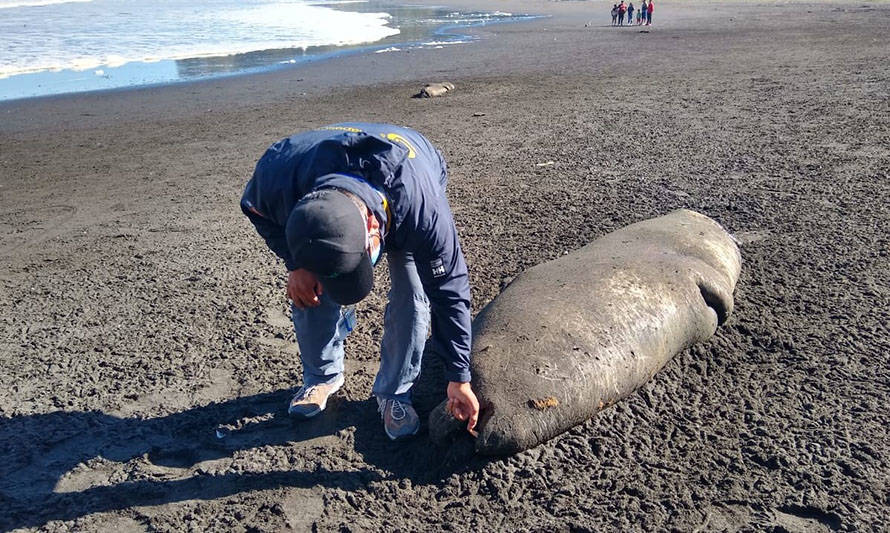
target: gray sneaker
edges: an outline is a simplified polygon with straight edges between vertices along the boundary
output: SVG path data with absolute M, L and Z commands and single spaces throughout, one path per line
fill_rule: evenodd
M 329 397 L 339 390 L 345 381 L 342 373 L 332 383 L 308 386 L 304 386 L 300 388 L 290 402 L 288 409 L 288 414 L 296 418 L 307 419 L 317 415 L 325 409 Z
M 412 436 L 416 434 L 420 427 L 420 421 L 418 416 L 411 404 L 392 399 L 384 399 L 378 398 L 378 409 L 382 417 L 386 434 L 393 441 L 404 439 Z

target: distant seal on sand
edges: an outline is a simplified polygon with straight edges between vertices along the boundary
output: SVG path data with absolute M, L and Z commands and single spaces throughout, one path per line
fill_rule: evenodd
M 454 90 L 454 84 L 447 82 L 439 82 L 425 85 L 415 96 L 415 98 L 428 98 L 442 96 L 449 92 Z
M 741 260 L 736 242 L 717 222 L 699 213 L 684 209 L 620 229 L 596 240 L 577 251 L 523 272 L 480 312 L 473 322 L 472 384 L 483 408 L 476 451 L 488 455 L 510 454 L 533 447 L 586 420 L 643 385 L 677 353 L 712 336 L 733 310 L 733 290 L 740 274 Z M 442 404 L 429 415 L 432 440 L 442 442 L 455 426 Z

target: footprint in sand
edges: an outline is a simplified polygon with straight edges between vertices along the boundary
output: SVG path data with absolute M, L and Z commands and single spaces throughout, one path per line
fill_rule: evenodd
M 35 246 L 41 242 L 62 234 L 70 229 L 66 223 L 72 219 L 77 211 L 76 207 L 67 205 L 53 205 L 31 209 L 0 213 L 0 253 L 7 254 L 24 245 Z
M 272 306 L 266 309 L 264 315 L 264 321 L 270 325 L 277 329 L 285 330 L 287 333 L 282 332 L 273 337 L 263 337 L 256 339 L 261 344 L 299 355 L 299 347 L 290 337 L 290 333 L 293 327 L 293 324 L 290 318 L 286 316 L 280 308 Z
M 262 337 L 257 339 L 260 344 L 278 349 L 282 351 L 290 352 L 296 355 L 300 354 L 298 345 L 292 340 L 281 338 L 276 338 Z
M 814 533 L 836 531 L 841 529 L 843 524 L 841 517 L 833 513 L 818 508 L 807 506 L 787 505 L 777 509 L 773 509 L 773 518 L 778 530 L 793 533 Z
M 290 330 L 293 326 L 291 319 L 287 316 L 284 313 L 279 307 L 268 307 L 265 311 L 265 321 L 272 326 Z
M 749 244 L 767 239 L 773 233 L 768 230 L 753 230 L 751 231 L 744 231 L 736 233 L 733 235 L 739 244 L 743 246 Z

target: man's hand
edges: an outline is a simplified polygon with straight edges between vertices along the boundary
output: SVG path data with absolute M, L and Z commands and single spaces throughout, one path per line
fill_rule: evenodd
M 320 302 L 319 298 L 322 294 L 322 286 L 317 277 L 312 273 L 303 269 L 288 271 L 287 295 L 292 301 L 294 306 L 300 309 L 319 306 Z
M 467 430 L 474 436 L 477 436 L 475 428 L 478 421 L 479 411 L 479 402 L 469 383 L 453 382 L 449 382 L 447 389 L 447 395 L 448 399 L 446 408 L 449 413 L 457 419 L 461 421 L 468 420 Z

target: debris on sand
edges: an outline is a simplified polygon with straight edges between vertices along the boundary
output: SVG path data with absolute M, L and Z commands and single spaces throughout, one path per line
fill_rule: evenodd
M 455 86 L 449 82 L 438 82 L 436 83 L 431 83 L 424 86 L 414 97 L 417 98 L 429 98 L 443 96 L 447 93 L 454 90 Z

